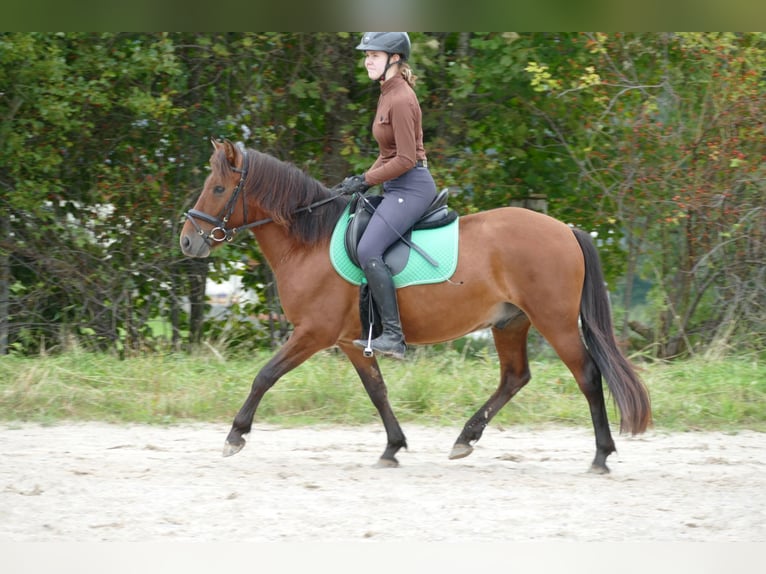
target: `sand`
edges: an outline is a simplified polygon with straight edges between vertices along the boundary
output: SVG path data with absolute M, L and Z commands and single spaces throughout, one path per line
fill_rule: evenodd
M 383 426 L 283 428 L 256 424 L 242 453 L 223 459 L 221 451 L 228 428 L 224 423 L 159 426 L 84 423 L 51 425 L 3 423 L 0 427 L 0 542 L 148 542 L 152 541 L 289 542 L 523 542 L 527 541 L 760 542 L 766 540 L 766 434 L 751 431 L 667 433 L 657 429 L 636 437 L 615 435 L 618 451 L 608 459 L 611 475 L 594 475 L 587 472 L 595 450 L 591 429 L 555 427 L 531 429 L 522 427 L 488 428 L 471 457 L 449 461 L 447 456 L 461 428 L 404 425 L 410 449 L 399 453 L 400 468 L 384 469 L 373 467 L 385 445 Z

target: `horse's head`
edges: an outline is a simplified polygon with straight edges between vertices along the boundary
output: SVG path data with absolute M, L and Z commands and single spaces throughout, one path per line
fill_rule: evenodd
M 187 220 L 182 229 L 180 239 L 181 249 L 185 255 L 195 257 L 207 257 L 212 249 L 226 241 L 231 241 L 237 228 L 245 223 L 246 211 L 243 185 L 247 176 L 246 154 L 231 142 L 227 140 L 221 142 L 212 140 L 214 151 L 210 159 L 211 172 L 206 179 L 202 192 L 193 208 L 186 213 Z
M 207 257 L 210 251 L 225 241 L 231 241 L 236 233 L 246 230 L 253 230 L 270 222 L 284 230 L 285 239 L 289 238 L 300 244 L 312 244 L 322 240 L 328 240 L 341 213 L 347 205 L 349 198 L 330 191 L 319 182 L 289 163 L 251 149 L 243 150 L 228 141 L 213 141 L 214 151 L 210 160 L 211 170 L 195 206 L 186 213 L 187 220 L 181 231 L 180 246 L 185 255 L 195 257 Z

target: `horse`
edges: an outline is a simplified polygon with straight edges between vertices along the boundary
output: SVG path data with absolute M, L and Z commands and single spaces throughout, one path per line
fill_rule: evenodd
M 399 288 L 398 297 L 402 327 L 408 344 L 428 345 L 455 340 L 477 330 L 491 328 L 500 368 L 500 384 L 487 400 L 466 422 L 447 458 L 455 460 L 469 455 L 491 420 L 531 379 L 527 347 L 528 332 L 533 325 L 571 372 L 589 407 L 597 451 L 588 471 L 600 474 L 608 473 L 607 457 L 616 450 L 607 418 L 602 376 L 620 413 L 620 433 L 640 434 L 653 424 L 648 390 L 620 349 L 614 335 L 608 297 L 598 252 L 589 234 L 545 214 L 518 207 L 500 207 L 459 217 L 458 263 L 450 280 Z M 294 165 L 257 150 L 241 147 L 227 140 L 212 140 L 214 150 L 210 158 L 210 171 L 194 207 L 188 211 L 180 235 L 180 248 L 187 257 L 205 257 L 244 230 L 253 234 L 275 278 L 283 312 L 294 328 L 289 338 L 256 374 L 248 395 L 234 419 L 224 445 L 224 457 L 238 453 L 245 445 L 257 408 L 264 395 L 281 377 L 322 350 L 336 347 L 350 360 L 381 419 L 388 439 L 377 466 L 398 467 L 397 454 L 408 442 L 392 408 L 377 358 L 352 345 L 361 334 L 359 287 L 340 277 L 331 263 L 328 246 L 335 226 L 349 203 L 349 197 L 333 191 Z

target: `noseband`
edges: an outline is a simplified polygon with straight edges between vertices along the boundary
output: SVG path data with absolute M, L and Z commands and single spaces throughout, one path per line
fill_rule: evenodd
M 247 150 L 243 150 L 242 170 L 232 167 L 233 171 L 241 174 L 240 179 L 231 196 L 222 210 L 221 215 L 217 218 L 195 209 L 188 210 L 185 215 L 198 233 L 208 243 L 210 239 L 215 242 L 232 241 L 236 233 L 242 230 L 251 229 L 272 222 L 273 218 L 266 218 L 247 223 L 238 227 L 226 227 L 234 211 L 238 197 L 242 194 L 243 221 L 247 222 L 247 203 L 244 196 L 243 184 L 248 173 Z M 305 211 L 311 212 L 313 208 L 326 204 L 340 196 L 342 194 L 334 194 L 315 202 L 307 206 L 296 209 L 293 213 L 299 213 Z M 197 218 L 214 226 L 209 232 L 205 232 L 197 222 Z

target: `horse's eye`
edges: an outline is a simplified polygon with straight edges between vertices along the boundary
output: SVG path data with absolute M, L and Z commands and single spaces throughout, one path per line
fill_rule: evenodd
M 225 190 L 226 189 L 222 186 L 215 186 L 213 190 L 215 194 L 222 194 Z

